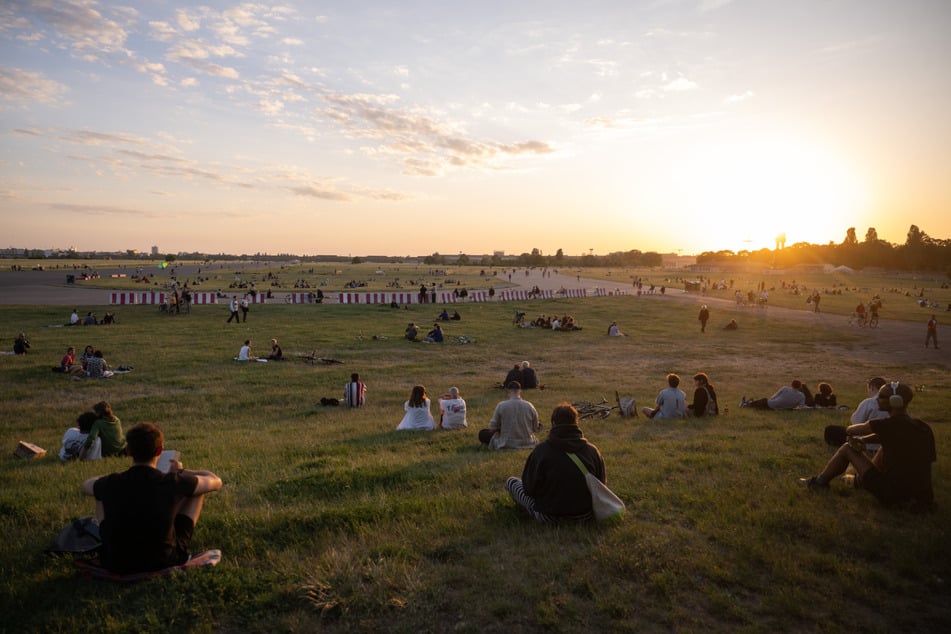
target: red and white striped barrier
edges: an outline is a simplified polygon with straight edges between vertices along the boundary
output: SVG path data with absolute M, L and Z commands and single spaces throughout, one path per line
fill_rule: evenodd
M 602 288 L 597 288 L 593 290 L 596 297 L 617 296 L 626 295 L 626 292 L 620 289 L 609 290 Z
M 192 304 L 217 304 L 217 294 L 213 292 L 200 292 L 196 293 L 192 293 Z
M 490 297 L 489 296 L 488 291 L 468 291 L 468 295 L 465 299 L 470 302 L 480 302 L 489 301 Z
M 110 297 L 110 304 L 116 305 L 135 304 L 135 292 L 111 292 Z
M 296 293 L 289 293 L 285 295 L 285 303 L 298 304 L 313 303 L 313 294 L 308 292 L 306 293 L 294 292 Z
M 150 291 L 141 293 L 139 299 L 139 304 L 165 304 L 165 293 L 163 292 Z
M 247 297 L 250 304 L 262 304 L 267 303 L 266 293 L 255 293 L 254 295 L 248 294 Z

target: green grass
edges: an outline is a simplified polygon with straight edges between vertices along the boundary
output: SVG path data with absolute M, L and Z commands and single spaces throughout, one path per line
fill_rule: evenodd
M 27 357 L 0 357 L 3 398 L 0 446 L 9 450 L 0 463 L 0 610 L 5 616 L 0 631 L 393 631 L 839 631 L 937 631 L 951 620 L 948 461 L 951 449 L 947 412 L 951 403 L 947 373 L 927 361 L 900 364 L 876 355 L 863 331 L 825 331 L 725 306 L 715 310 L 716 324 L 738 314 L 741 331 L 698 333 L 694 304 L 630 297 L 522 303 L 529 315 L 571 312 L 585 330 L 569 334 L 511 327 L 512 304 L 461 304 L 462 322 L 449 324 L 444 345 L 409 344 L 400 337 L 408 320 L 426 325 L 437 311 L 429 307 L 253 305 L 247 324 L 225 324 L 226 307 L 197 305 L 190 316 L 161 316 L 153 306 L 120 307 L 117 327 L 49 328 L 64 321 L 63 307 L 0 307 L 4 338 L 26 330 L 34 346 Z M 55 457 L 62 434 L 80 412 L 106 398 L 126 426 L 148 419 L 159 423 L 188 466 L 216 471 L 226 486 L 206 500 L 194 548 L 222 548 L 225 560 L 216 568 L 129 585 L 82 581 L 68 561 L 42 553 L 58 529 L 93 509 L 79 491 L 83 478 L 127 467 L 123 459 L 61 465 Z M 615 389 L 648 405 L 662 386 L 665 372 L 708 372 L 730 414 L 715 419 L 674 423 L 612 417 L 582 427 L 604 454 L 610 486 L 627 502 L 630 513 L 620 526 L 539 527 L 521 517 L 501 487 L 506 476 L 520 474 L 527 452 L 495 453 L 481 450 L 475 437 L 503 393 L 494 387 L 514 361 L 531 359 L 547 389 L 529 394 L 543 418 L 562 400 L 613 398 Z M 836 484 L 826 495 L 809 494 L 794 485 L 795 478 L 817 472 L 831 454 L 821 438 L 825 425 L 847 421 L 848 411 L 758 412 L 735 408 L 740 395 L 765 396 L 795 376 L 811 384 L 828 379 L 842 402 L 854 406 L 864 395 L 864 379 L 878 373 L 928 385 L 912 402 L 912 413 L 933 424 L 940 454 L 934 472 L 939 512 L 924 517 L 881 508 L 869 494 Z M 424 383 L 434 398 L 455 384 L 469 404 L 468 432 L 396 433 L 404 401 L 415 383 Z M 108 362 L 135 366 L 134 372 L 108 381 L 72 381 L 49 371 L 69 345 L 103 348 Z M 284 363 L 240 364 L 230 361 L 246 337 L 263 353 L 271 336 L 279 338 L 287 355 L 317 352 L 345 363 L 312 366 L 296 358 Z M 337 396 L 353 370 L 369 384 L 369 406 L 360 412 L 319 406 L 320 396 Z M 29 463 L 9 456 L 21 438 L 48 448 L 48 457 Z M 619 340 L 603 334 L 615 318 L 631 336 Z M 451 342 L 463 334 L 475 343 Z

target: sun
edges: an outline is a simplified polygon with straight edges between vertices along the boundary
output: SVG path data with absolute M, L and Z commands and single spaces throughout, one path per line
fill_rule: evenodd
M 867 207 L 865 190 L 853 167 L 839 155 L 823 146 L 781 137 L 739 139 L 693 151 L 684 169 L 683 182 L 689 189 L 687 200 L 692 215 L 708 219 L 703 228 L 703 242 L 711 246 L 703 250 L 752 250 L 775 247 L 778 236 L 784 235 L 786 245 L 802 242 L 821 244 L 842 238 L 851 221 Z

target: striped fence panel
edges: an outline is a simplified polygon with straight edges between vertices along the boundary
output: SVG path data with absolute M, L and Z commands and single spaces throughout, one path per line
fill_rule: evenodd
M 192 304 L 217 304 L 217 297 L 216 293 L 212 292 L 200 292 L 194 293 L 193 291 L 192 296 Z
M 149 291 L 147 292 L 142 292 L 138 303 L 143 304 L 165 304 L 165 292 Z
M 111 292 L 110 297 L 110 304 L 116 305 L 135 304 L 136 294 L 135 292 Z

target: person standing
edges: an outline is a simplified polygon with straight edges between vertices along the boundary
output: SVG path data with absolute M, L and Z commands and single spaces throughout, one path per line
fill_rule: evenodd
M 590 520 L 593 516 L 591 494 L 588 488 L 585 476 L 568 454 L 574 454 L 591 474 L 603 483 L 606 479 L 604 461 L 597 447 L 586 440 L 578 424 L 578 412 L 573 406 L 564 402 L 555 407 L 551 417 L 552 427 L 547 439 L 534 448 L 526 461 L 521 478 L 508 477 L 505 487 L 512 499 L 535 520 L 545 523 L 552 523 Z
M 249 310 L 249 298 L 246 293 L 240 301 L 240 310 L 241 308 L 243 318 L 242 321 L 246 323 Z
M 522 399 L 522 392 L 521 385 L 514 381 L 506 385 L 508 396 L 507 400 L 498 403 L 488 424 L 488 428 L 480 430 L 478 435 L 480 442 L 492 449 L 523 449 L 532 448 L 537 445 L 536 433 L 541 431 L 541 427 L 535 407 L 529 402 Z
M 937 323 L 935 315 L 931 315 L 930 319 L 927 323 L 927 332 L 925 346 L 927 349 L 929 346 L 929 342 L 933 342 L 935 349 L 939 349 L 937 337 Z
M 96 516 L 99 521 L 102 540 L 101 559 L 107 569 L 119 573 L 148 572 L 182 564 L 189 559 L 188 548 L 203 505 L 205 494 L 219 490 L 222 486 L 221 478 L 209 471 L 185 470 L 179 461 L 172 461 L 170 473 L 162 473 L 156 467 L 164 447 L 164 439 L 161 429 L 155 424 L 146 422 L 138 424 L 129 430 L 127 439 L 133 465 L 124 472 L 87 479 L 82 486 L 83 493 L 96 499 Z
M 344 390 L 344 403 L 349 407 L 363 407 L 365 404 L 365 397 L 367 389 L 366 385 L 361 381 L 359 373 L 352 373 L 349 382 L 345 383 Z
M 226 323 L 230 323 L 233 319 L 236 323 L 240 323 L 240 319 L 238 313 L 238 301 L 236 295 L 233 295 L 229 303 L 230 315 Z
M 704 303 L 701 307 L 699 312 L 698 319 L 701 325 L 701 332 L 705 332 L 705 328 L 708 320 L 709 320 L 710 314 L 708 307 Z

